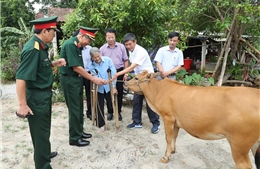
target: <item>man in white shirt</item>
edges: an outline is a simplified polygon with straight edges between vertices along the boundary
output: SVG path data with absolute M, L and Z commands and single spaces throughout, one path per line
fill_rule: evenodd
M 115 74 L 112 79 L 113 80 L 117 79 L 118 76 L 125 74 L 125 75 L 133 70 L 135 70 L 134 71 L 136 75 L 146 70 L 150 73 L 153 73 L 154 71 L 150 58 L 148 53 L 144 48 L 137 44 L 136 36 L 132 33 L 128 33 L 124 36 L 123 41 L 123 43 L 128 51 L 130 56 L 129 59 L 131 63 L 131 65 L 123 70 Z M 142 107 L 144 96 L 145 95 L 139 95 L 135 93 L 134 92 L 133 104 L 133 108 L 132 115 L 133 123 L 130 124 L 126 127 L 131 129 L 136 128 L 142 128 Z M 151 132 L 155 134 L 159 132 L 160 121 L 159 120 L 159 115 L 152 111 L 146 102 L 146 107 L 149 119 L 153 125 Z
M 154 60 L 156 61 L 156 65 L 160 73 L 162 78 L 163 78 L 167 77 L 172 79 L 176 79 L 175 73 L 179 70 L 184 63 L 183 58 L 183 52 L 175 46 L 179 43 L 180 37 L 179 33 L 175 32 L 171 32 L 168 36 L 168 45 L 160 48 L 157 53 Z

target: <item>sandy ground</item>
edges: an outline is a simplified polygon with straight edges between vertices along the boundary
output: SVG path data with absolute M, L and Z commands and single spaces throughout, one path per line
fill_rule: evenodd
M 208 141 L 201 140 L 193 137 L 188 134 L 183 130 L 181 130 L 177 139 L 177 152 L 170 157 L 170 161 L 165 165 L 159 161 L 164 155 L 166 144 L 163 125 L 161 125 L 160 132 L 156 134 L 150 133 L 151 125 L 144 109 L 143 113 L 143 129 L 127 129 L 126 127 L 131 121 L 131 111 L 132 107 L 124 105 L 122 116 L 123 120 L 120 124 L 120 129 L 116 130 L 114 126 L 114 121 L 107 122 L 108 129 L 104 132 L 100 132 L 96 126 L 93 126 L 89 119 L 84 119 L 84 131 L 93 134 L 93 138 L 89 139 L 91 145 L 84 147 L 69 146 L 68 125 L 68 115 L 65 103 L 56 103 L 53 107 L 52 124 L 51 135 L 52 151 L 58 151 L 58 156 L 52 159 L 52 167 L 55 169 L 174 169 L 227 169 L 234 168 L 234 163 L 231 155 L 229 146 L 226 140 Z M 1 85 L 1 114 L 0 112 L 2 126 L 0 131 L 1 135 L 1 164 L 0 168 L 5 169 L 34 169 L 33 150 L 27 120 L 23 120 L 16 117 L 15 113 L 17 106 L 17 101 L 15 91 L 15 85 Z M 253 158 L 250 151 L 250 158 L 253 164 Z

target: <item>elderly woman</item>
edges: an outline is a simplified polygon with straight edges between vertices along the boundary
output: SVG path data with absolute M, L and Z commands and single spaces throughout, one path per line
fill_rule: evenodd
M 105 129 L 104 107 L 104 99 L 106 100 L 108 112 L 113 114 L 113 110 L 111 97 L 110 90 L 109 82 L 108 71 L 111 71 L 111 77 L 113 77 L 116 72 L 116 70 L 111 59 L 109 57 L 105 56 L 101 56 L 100 50 L 96 47 L 94 47 L 90 49 L 91 63 L 89 63 L 89 69 L 91 73 L 92 74 L 102 79 L 107 80 L 103 85 L 99 85 L 98 88 L 98 102 L 97 109 L 98 113 L 97 118 L 97 124 L 100 129 L 100 131 L 104 131 Z M 112 82 L 113 87 L 113 91 L 112 92 L 117 95 L 116 85 L 116 81 Z

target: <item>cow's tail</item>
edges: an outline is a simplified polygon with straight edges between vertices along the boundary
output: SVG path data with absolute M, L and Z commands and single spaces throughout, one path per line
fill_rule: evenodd
M 257 169 L 260 169 L 260 145 L 259 145 L 255 155 L 255 162 Z

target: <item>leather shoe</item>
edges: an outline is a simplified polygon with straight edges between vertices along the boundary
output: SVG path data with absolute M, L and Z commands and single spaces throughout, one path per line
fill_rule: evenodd
M 122 116 L 120 112 L 118 116 L 119 121 L 122 121 Z
M 82 131 L 82 135 L 81 138 L 85 138 L 85 139 L 93 137 L 91 136 L 93 135 L 83 132 Z
M 82 146 L 86 146 L 90 144 L 90 142 L 82 139 L 78 139 L 77 141 L 73 142 L 69 142 L 70 145 L 75 146 L 73 145 L 81 147 Z
M 108 121 L 111 121 L 113 118 L 113 114 L 108 113 L 107 118 Z
M 50 157 L 51 158 L 53 158 L 57 156 L 58 154 L 58 152 L 54 151 L 56 152 L 51 152 Z

